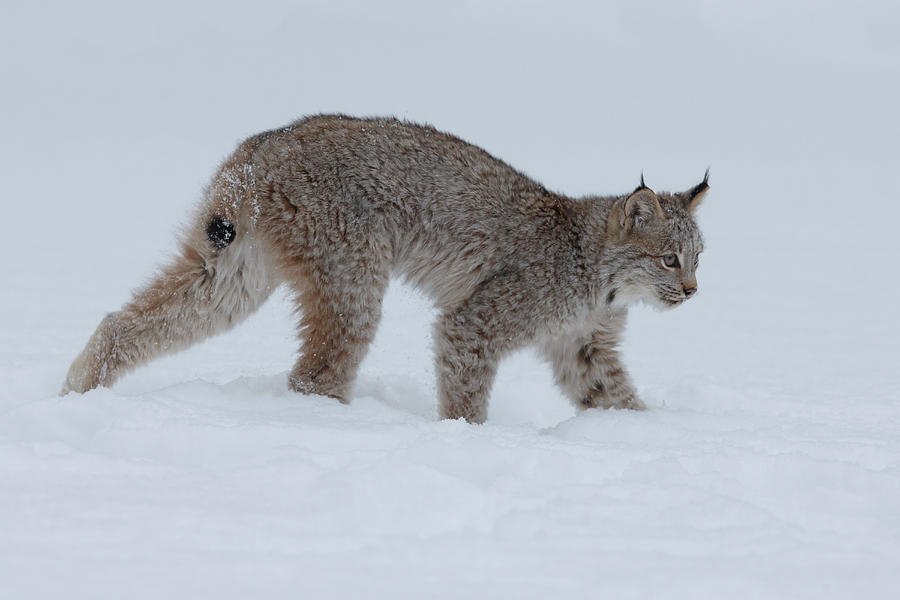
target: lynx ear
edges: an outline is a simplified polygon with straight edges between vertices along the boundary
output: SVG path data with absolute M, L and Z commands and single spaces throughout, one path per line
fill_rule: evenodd
M 627 235 L 633 230 L 642 228 L 657 218 L 665 218 L 656 194 L 648 188 L 644 187 L 637 190 L 627 197 L 619 210 L 615 213 L 619 221 L 620 237 Z
M 709 188 L 708 182 L 709 174 L 709 169 L 707 169 L 702 182 L 694 187 L 690 190 L 682 194 L 683 202 L 684 206 L 688 211 L 693 212 L 696 210 Z

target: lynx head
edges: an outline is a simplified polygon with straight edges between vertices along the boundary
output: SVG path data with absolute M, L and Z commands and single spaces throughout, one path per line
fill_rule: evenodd
M 709 188 L 708 169 L 701 183 L 682 193 L 656 193 L 644 184 L 643 175 L 640 186 L 632 193 L 617 200 L 612 207 L 607 223 L 608 240 L 616 247 L 619 263 L 615 270 L 622 275 L 616 278 L 617 286 L 608 301 L 626 302 L 640 300 L 658 308 L 670 308 L 678 305 L 695 294 L 698 288 L 696 274 L 700 254 L 703 249 L 703 240 L 693 215 Z

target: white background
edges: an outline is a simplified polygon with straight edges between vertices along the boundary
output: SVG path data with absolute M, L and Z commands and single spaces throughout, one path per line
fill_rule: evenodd
M 900 13 L 893 3 L 785 2 L 358 2 L 6 3 L 0 29 L 0 598 L 317 597 L 807 597 L 890 596 L 900 582 L 900 420 L 897 145 L 900 134 Z M 112 389 L 57 398 L 66 369 L 104 314 L 119 307 L 174 249 L 174 236 L 218 162 L 244 137 L 318 111 L 395 116 L 432 123 L 483 147 L 555 190 L 572 195 L 624 193 L 635 186 L 642 170 L 653 188 L 680 190 L 696 184 L 711 165 L 711 190 L 698 217 L 708 242 L 699 273 L 701 294 L 674 312 L 632 311 L 624 352 L 648 412 L 573 412 L 533 354 L 520 353 L 503 364 L 486 426 L 438 421 L 429 340 L 430 306 L 412 291 L 395 285 L 351 406 L 288 393 L 285 380 L 297 347 L 289 302 L 280 293 L 242 328 L 129 375 Z

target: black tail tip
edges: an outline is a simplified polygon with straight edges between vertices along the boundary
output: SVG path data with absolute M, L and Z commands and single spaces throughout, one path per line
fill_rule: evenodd
M 220 250 L 228 246 L 234 240 L 236 233 L 234 225 L 228 220 L 222 217 L 217 216 L 210 221 L 206 229 L 206 233 L 209 240 L 216 248 Z

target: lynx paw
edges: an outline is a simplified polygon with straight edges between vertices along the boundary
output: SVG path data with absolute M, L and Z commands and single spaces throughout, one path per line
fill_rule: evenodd
M 635 392 L 629 390 L 618 393 L 611 393 L 602 385 L 598 383 L 590 389 L 588 393 L 580 402 L 580 408 L 585 409 L 591 408 L 645 410 L 646 406 L 640 399 Z
M 619 405 L 613 406 L 613 408 L 617 408 L 633 410 L 646 410 L 646 406 L 640 398 L 636 395 L 632 395 L 622 401 Z
M 61 396 L 71 392 L 83 393 L 102 385 L 106 386 L 110 385 L 123 365 L 123 354 L 117 351 L 116 342 L 119 336 L 118 313 L 110 313 L 103 319 L 83 350 L 70 366 L 60 393 Z
M 292 373 L 288 379 L 288 384 L 290 389 L 295 392 L 306 395 L 316 395 L 329 397 L 337 400 L 343 404 L 348 404 L 349 402 L 344 393 L 337 390 L 335 386 L 330 386 L 325 382 L 319 381 L 317 377 L 318 373 L 314 374 L 299 375 Z
M 74 361 L 69 370 L 59 395 L 63 396 L 71 392 L 84 393 L 98 386 L 99 382 L 96 377 L 92 377 L 91 371 L 86 363 L 87 362 L 82 354 Z

